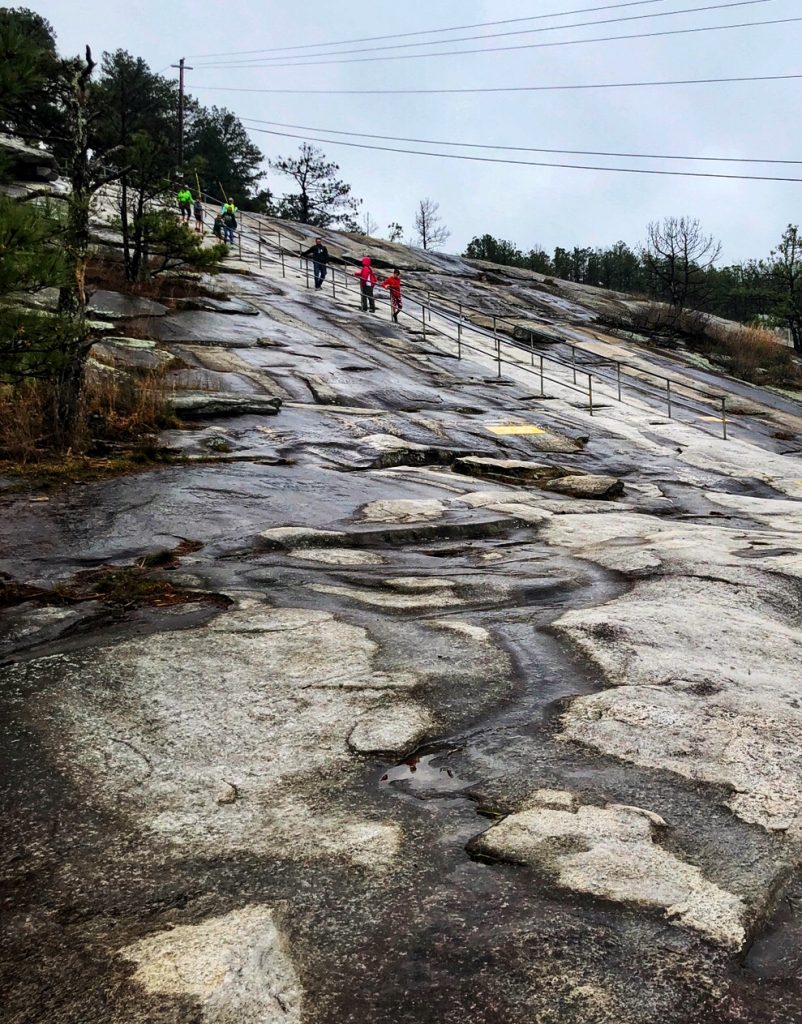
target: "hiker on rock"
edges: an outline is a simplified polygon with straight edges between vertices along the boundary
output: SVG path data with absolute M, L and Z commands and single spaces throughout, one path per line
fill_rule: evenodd
M 381 287 L 389 289 L 391 301 L 391 315 L 393 322 L 398 323 L 398 315 L 403 307 L 401 291 L 401 279 L 399 269 L 394 269 L 392 274 L 381 283 Z
M 178 192 L 177 197 L 181 220 L 188 225 L 192 214 L 193 198 L 191 191 L 185 186 Z
M 327 274 L 327 264 L 329 260 L 329 253 L 321 238 L 316 238 L 314 245 L 301 254 L 303 258 L 311 258 L 313 262 L 315 289 L 321 289 Z
M 361 305 L 361 311 L 367 312 L 369 306 L 371 314 L 376 312 L 374 293 L 374 289 L 378 279 L 372 268 L 370 257 L 364 257 L 362 261 L 362 267 L 361 271 L 353 275 L 360 281 Z
M 204 213 L 203 206 L 200 197 L 195 201 L 193 209 L 195 222 L 195 232 L 203 235 L 204 231 Z
M 227 210 L 222 215 L 223 241 L 227 244 L 234 245 L 235 233 L 237 229 L 237 222 L 236 218 L 232 212 Z
M 223 240 L 223 224 L 221 215 L 218 212 L 215 216 L 212 231 L 213 235 L 221 241 Z
M 223 217 L 227 212 L 233 216 L 235 216 L 239 211 L 231 198 L 226 199 L 220 211 L 220 216 Z

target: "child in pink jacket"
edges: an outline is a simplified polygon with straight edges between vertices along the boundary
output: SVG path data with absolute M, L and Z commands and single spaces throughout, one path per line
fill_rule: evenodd
M 361 305 L 362 312 L 367 312 L 369 305 L 371 314 L 376 312 L 374 289 L 378 279 L 371 266 L 371 259 L 365 256 L 362 261 L 362 267 L 361 271 L 353 275 L 360 281 Z

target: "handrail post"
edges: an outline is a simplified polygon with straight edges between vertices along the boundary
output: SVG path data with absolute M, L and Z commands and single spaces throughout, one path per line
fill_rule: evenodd
M 309 262 L 308 258 L 304 259 L 305 271 L 305 279 L 306 287 L 308 288 L 310 287 L 309 270 Z
M 589 412 L 590 416 L 593 416 L 593 398 L 592 381 L 592 377 L 590 373 L 588 373 L 588 390 Z
M 723 439 L 728 441 L 728 426 L 727 421 L 726 400 L 726 396 L 722 396 L 721 401 L 722 421 Z
M 530 332 L 530 358 L 531 366 L 534 366 L 535 362 L 534 336 Z M 542 359 L 541 364 L 542 366 Z
M 286 278 L 285 258 L 281 235 L 281 231 L 278 231 L 278 242 L 279 246 L 281 263 L 282 271 L 282 277 Z
M 262 227 L 261 222 L 257 220 L 258 253 L 258 261 L 259 269 L 262 269 Z
M 463 307 L 461 301 L 459 304 L 459 316 L 457 340 L 457 355 L 458 359 L 461 359 L 461 348 L 463 325 Z
M 540 389 L 541 397 L 544 397 L 544 358 L 542 353 L 539 354 L 540 372 Z
M 571 345 L 572 358 L 573 380 L 574 385 L 578 384 L 577 383 L 576 362 L 576 345 Z
M 496 349 L 498 369 L 497 370 L 497 375 L 499 379 L 502 375 L 500 341 L 497 330 L 497 319 L 496 315 L 493 315 L 493 331 Z
M 336 272 L 333 267 L 331 272 L 332 286 L 332 292 L 333 298 L 336 298 Z
M 242 228 L 241 226 L 237 233 L 238 243 L 238 251 L 240 262 L 242 259 Z
M 427 336 L 426 333 L 426 319 L 427 311 L 426 307 L 421 300 L 422 326 L 422 332 L 423 340 L 425 341 Z
M 432 316 L 431 315 L 431 289 L 427 293 L 427 309 L 429 322 L 431 323 Z
M 666 382 L 667 396 L 667 400 L 668 418 L 671 419 L 672 417 L 672 404 L 671 381 L 667 377 Z
M 617 376 L 618 396 L 618 400 L 620 404 L 622 401 L 622 392 L 621 369 L 621 365 L 620 361 L 617 361 Z

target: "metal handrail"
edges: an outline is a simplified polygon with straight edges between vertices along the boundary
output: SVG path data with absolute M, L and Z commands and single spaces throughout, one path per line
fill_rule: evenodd
M 406 309 L 406 316 L 421 325 L 424 340 L 427 334 L 427 322 L 431 325 L 433 313 L 457 329 L 458 359 L 463 347 L 487 356 L 487 352 L 467 344 L 462 336 L 466 330 L 493 341 L 496 349 L 495 360 L 499 379 L 503 363 L 513 366 L 560 386 L 587 396 L 589 413 L 593 416 L 593 394 L 592 383 L 594 375 L 603 384 L 617 386 L 617 400 L 624 405 L 622 378 L 626 378 L 628 388 L 653 399 L 657 397 L 653 391 L 647 391 L 648 384 L 636 379 L 630 374 L 622 374 L 622 366 L 639 374 L 653 377 L 665 385 L 668 417 L 672 418 L 676 406 L 698 413 L 700 404 L 707 411 L 712 405 L 695 399 L 684 399 L 671 389 L 672 378 L 621 360 L 601 360 L 601 365 L 615 365 L 617 376 L 614 382 L 598 370 L 599 363 L 583 365 L 581 369 L 575 358 L 577 346 L 569 342 L 573 357 L 571 364 L 552 355 L 539 354 L 541 371 L 544 361 L 571 371 L 574 381 L 573 385 L 530 369 L 520 362 L 502 356 L 502 343 L 511 346 L 517 351 L 526 351 L 523 344 L 513 339 L 502 339 L 498 331 L 499 323 L 515 327 L 519 326 L 506 317 L 488 313 L 463 303 L 441 297 L 442 302 L 458 306 L 460 319 L 455 321 L 454 314 L 432 305 L 430 290 L 425 301 L 421 298 L 412 299 L 421 309 L 420 320 Z M 295 254 L 283 248 L 281 230 L 275 229 L 278 245 L 262 237 L 274 231 L 264 231 L 257 219 L 257 233 L 255 238 L 240 226 L 237 230 L 239 255 L 242 259 L 242 240 L 256 242 L 257 252 L 248 254 L 257 258 L 261 267 L 263 258 L 262 247 L 278 249 L 278 257 L 269 261 L 281 265 L 284 278 L 287 272 L 285 256 Z M 464 315 L 466 309 L 493 321 L 493 332 L 474 323 Z M 347 290 L 351 275 L 330 264 L 333 295 L 336 299 L 336 279 L 338 274 L 343 277 Z M 728 439 L 726 396 L 721 396 L 722 437 Z M 710 395 L 693 385 L 682 383 L 679 387 L 699 394 L 709 400 Z M 309 259 L 298 252 L 298 257 L 306 263 L 304 275 L 306 284 L 310 288 Z M 587 377 L 588 383 L 587 389 L 580 388 L 576 383 L 577 373 Z M 406 288 L 407 301 L 411 295 L 421 294 L 419 289 Z M 218 200 L 202 191 L 199 196 L 216 204 Z M 529 347 L 534 359 L 534 341 Z M 377 292 L 376 299 L 381 300 L 385 297 Z
M 632 370 L 636 374 L 641 374 L 653 377 L 664 384 L 667 382 L 678 383 L 668 376 L 623 360 L 607 357 L 599 357 L 598 362 L 584 365 L 611 365 Z M 462 310 L 468 310 L 485 318 L 494 318 L 498 324 L 506 325 L 514 329 L 521 329 L 521 324 L 516 323 L 507 315 L 489 313 L 476 307 L 440 296 L 438 301 L 457 307 Z M 711 397 L 705 390 L 690 383 L 686 384 L 683 382 L 680 386 L 689 390 L 694 391 L 707 398 Z M 552 339 L 567 345 L 575 354 L 578 349 L 577 345 L 565 339 Z M 513 338 L 511 342 L 523 346 L 523 342 Z M 524 326 L 524 329 L 533 330 Z
M 554 356 L 539 354 L 542 359 L 555 365 L 587 377 L 588 385 L 586 390 L 561 380 L 543 375 L 543 379 L 572 391 L 576 391 L 587 396 L 589 413 L 593 415 L 593 402 L 592 381 L 594 376 L 603 383 L 609 385 L 613 383 L 592 364 L 592 369 L 579 368 L 579 364 L 569 363 Z M 496 361 L 500 377 L 503 362 L 529 373 L 533 372 L 523 364 L 515 360 L 505 359 L 501 353 L 502 344 L 510 345 L 517 351 L 524 350 L 522 345 L 512 340 L 503 340 L 496 330 L 492 333 L 487 329 L 473 323 L 462 315 L 462 332 L 468 330 L 485 338 L 493 338 L 496 344 Z M 647 373 L 665 382 L 668 401 L 668 417 L 673 418 L 673 408 L 678 406 L 697 413 L 701 404 L 708 411 L 712 406 L 693 399 L 685 400 L 671 390 L 672 379 L 620 361 L 614 360 L 613 364 L 617 366 L 626 366 L 639 372 Z M 411 315 L 408 310 L 406 315 L 422 325 L 424 339 L 426 335 L 427 323 L 431 324 L 433 313 L 453 326 L 455 322 L 454 317 L 421 299 L 413 299 L 421 309 L 420 319 Z M 245 238 L 251 241 L 256 241 L 259 246 L 272 247 L 279 250 L 280 257 L 295 254 L 285 250 L 281 242 L 281 232 L 276 228 L 276 233 L 279 239 L 278 246 L 262 237 L 264 232 L 260 229 L 255 240 L 252 235 L 242 232 Z M 653 392 L 647 391 L 643 383 L 626 374 L 627 384 L 631 389 L 651 398 L 657 397 Z M 728 428 L 726 406 L 726 396 L 721 397 L 722 438 L 728 439 Z M 347 288 L 350 274 L 329 264 L 332 277 L 333 290 L 336 297 L 335 285 L 336 275 L 340 274 L 345 279 Z M 299 252 L 298 256 L 306 263 L 305 274 L 307 286 L 310 286 L 309 259 L 303 257 Z M 488 356 L 487 352 L 460 341 L 459 346 Z M 617 380 L 618 390 L 618 401 L 623 404 L 623 380 Z M 706 396 L 700 389 L 687 384 L 687 390 L 694 391 Z M 419 293 L 417 289 L 408 289 L 407 295 Z M 282 259 L 283 272 L 286 276 L 286 265 Z M 482 313 L 482 315 L 493 319 L 495 315 Z M 502 318 L 495 316 L 496 323 Z M 570 346 L 574 351 L 577 346 Z M 612 361 L 605 361 L 606 366 Z M 693 406 L 694 400 L 699 404 Z M 541 377 L 536 371 L 535 376 Z

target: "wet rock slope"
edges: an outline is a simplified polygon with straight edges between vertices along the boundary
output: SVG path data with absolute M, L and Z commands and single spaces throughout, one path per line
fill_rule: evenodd
M 456 325 L 359 313 L 353 289 L 309 291 L 296 267 L 234 265 L 192 309 L 139 309 L 106 292 L 94 313 L 107 327 L 93 357 L 97 373 L 165 372 L 185 427 L 162 438 L 181 458 L 156 470 L 37 494 L 6 491 L 0 531 L 7 608 L 1 620 L 4 934 L 1 1019 L 16 1024 L 274 1024 L 672 1024 L 801 1021 L 802 665 L 802 474 L 794 409 L 784 411 L 782 445 L 771 401 L 720 439 L 708 416 L 669 420 L 646 398 L 621 404 L 602 386 L 592 417 L 578 392 L 511 364 L 498 376 L 490 338 L 457 359 Z M 384 261 L 407 259 L 415 286 L 497 302 L 530 288 L 557 333 L 603 352 L 592 308 L 555 300 L 533 277 L 494 291 L 486 268 L 392 250 Z M 344 235 L 330 242 L 344 260 L 358 260 L 361 243 Z

